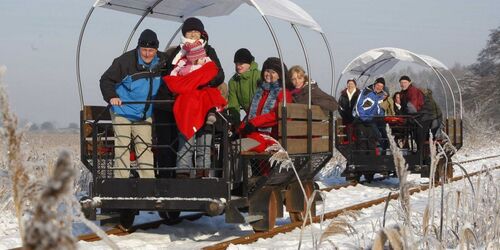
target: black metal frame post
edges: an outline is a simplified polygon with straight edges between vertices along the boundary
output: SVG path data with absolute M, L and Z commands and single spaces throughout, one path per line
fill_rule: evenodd
M 223 128 L 222 149 L 222 161 L 223 175 L 224 179 L 227 184 L 227 201 L 231 201 L 231 187 L 233 182 L 231 179 L 232 174 L 231 169 L 231 164 L 229 164 L 229 160 L 228 155 L 232 150 L 229 150 L 229 140 L 228 131 L 229 129 L 227 121 L 223 121 Z

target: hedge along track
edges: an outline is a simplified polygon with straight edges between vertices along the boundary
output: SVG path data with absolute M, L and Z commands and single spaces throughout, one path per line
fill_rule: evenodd
M 280 233 L 285 233 L 302 226 L 303 222 L 300 221 L 273 228 L 272 230 L 265 232 L 260 232 L 217 244 L 213 246 L 207 247 L 204 249 L 226 249 L 231 244 L 247 244 L 256 241 L 260 238 L 269 238 Z M 106 235 L 126 236 L 138 230 L 146 230 L 156 228 L 162 225 L 174 225 L 180 223 L 183 219 L 191 220 L 195 220 L 204 215 L 201 213 L 197 213 L 178 217 L 180 218 L 173 220 L 165 220 L 165 219 L 134 225 L 128 230 L 119 226 L 105 231 Z M 386 201 L 389 197 L 384 197 L 373 200 L 357 204 L 324 214 L 324 219 L 330 219 L 336 217 L 345 211 L 354 210 L 358 210 L 382 203 Z M 366 183 L 368 181 L 362 181 L 360 182 L 350 182 L 336 185 L 321 189 L 321 191 L 330 191 L 334 189 L 346 188 L 350 186 Z M 88 241 L 89 242 L 102 240 L 96 233 L 79 235 L 78 240 Z M 460 164 L 468 163 L 493 158 L 500 157 L 500 155 L 495 155 L 487 157 L 458 162 Z M 422 191 L 429 189 L 427 185 L 421 185 L 421 186 L 410 189 L 410 194 Z M 312 218 L 314 223 L 320 223 L 320 216 L 316 216 Z M 390 195 L 389 199 L 398 199 L 398 193 Z M 456 181 L 465 177 L 461 176 L 450 179 L 450 181 Z M 385 176 L 381 178 L 376 178 L 371 182 L 385 180 Z M 471 176 L 479 174 L 481 172 L 477 172 L 468 175 Z M 311 222 L 308 220 L 306 224 L 307 225 Z
M 203 248 L 205 250 L 213 250 L 226 249 L 231 244 L 235 245 L 240 244 L 248 244 L 256 241 L 260 239 L 270 238 L 281 233 L 286 233 L 298 228 L 302 227 L 303 223 L 302 220 L 274 228 L 266 232 L 259 232 L 227 241 Z M 320 223 L 322 215 L 323 220 L 332 219 L 347 211 L 354 211 L 364 209 L 376 205 L 384 203 L 390 200 L 399 199 L 399 193 L 394 193 L 387 196 L 349 206 L 347 207 L 316 216 L 312 218 L 312 223 Z M 465 178 L 475 176 L 485 172 L 486 170 L 482 170 L 449 179 L 447 183 L 455 182 Z M 430 189 L 428 184 L 423 184 L 418 186 L 414 187 L 409 190 L 410 195 Z M 486 157 L 458 162 L 460 164 L 468 163 L 488 159 L 500 157 L 500 155 L 495 155 Z M 329 190 L 342 188 L 343 187 L 354 186 L 357 184 L 352 182 L 351 183 L 343 184 L 321 190 Z M 494 167 L 487 170 L 493 170 L 500 169 L 500 165 Z M 310 225 L 311 221 L 307 219 L 305 225 Z M 433 187 L 439 186 L 438 184 Z

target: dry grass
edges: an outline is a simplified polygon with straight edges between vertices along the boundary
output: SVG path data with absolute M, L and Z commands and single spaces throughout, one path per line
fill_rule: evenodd
M 411 212 L 410 205 L 410 196 L 409 189 L 411 188 L 411 184 L 408 181 L 408 176 L 410 173 L 408 170 L 408 165 L 405 160 L 402 153 L 394 139 L 392 135 L 392 131 L 388 125 L 386 125 L 387 136 L 389 140 L 390 146 L 391 151 L 393 155 L 397 175 L 399 179 L 399 200 L 401 208 L 404 213 L 404 222 L 405 226 L 410 225 L 410 216 Z
M 406 193 L 404 174 L 404 159 L 400 159 L 399 151 L 395 146 L 393 140 L 390 140 L 401 185 L 400 189 L 401 197 L 395 211 L 399 216 L 398 224 L 379 229 L 371 249 L 384 249 L 388 246 L 394 249 L 443 249 L 448 248 L 471 249 L 481 248 L 492 249 L 498 249 L 500 238 L 500 200 L 498 196 L 500 191 L 500 184 L 489 171 L 475 179 L 471 186 L 465 178 L 464 185 L 445 186 L 435 187 L 434 178 L 439 160 L 445 157 L 442 148 L 438 149 L 435 144 L 430 143 L 431 161 L 431 173 L 427 200 L 427 204 L 422 212 L 416 211 L 410 211 L 409 194 Z M 388 130 L 389 138 L 393 139 L 389 132 Z M 403 176 L 399 175 L 403 170 Z
M 76 240 L 71 232 L 72 220 L 72 213 L 71 204 L 66 203 L 67 197 L 72 197 L 72 189 L 75 173 L 71 160 L 71 155 L 67 152 L 62 152 L 54 167 L 54 170 L 51 176 L 43 185 L 40 191 L 36 193 L 33 202 L 34 207 L 32 212 L 32 216 L 23 239 L 24 246 L 30 249 L 76 249 Z M 61 208 L 62 204 L 66 205 Z
M 17 117 L 11 113 L 7 95 L 3 85 L 1 81 L 6 70 L 2 70 L 0 77 L 0 106 L 1 110 L 3 127 L 2 134 L 5 143 L 4 147 L 7 151 L 6 163 L 7 169 L 12 180 L 12 194 L 16 217 L 18 218 L 18 223 L 20 227 L 21 236 L 24 232 L 21 221 L 23 203 L 21 197 L 23 194 L 24 188 L 27 184 L 28 180 L 28 175 L 25 171 L 25 167 L 23 164 L 20 148 L 23 134 L 17 132 Z
M 358 211 L 345 211 L 337 217 L 331 220 L 329 224 L 323 231 L 320 237 L 318 246 L 327 240 L 328 237 L 339 234 L 349 235 L 353 236 L 358 233 L 352 224 L 354 222 L 358 220 L 360 215 Z M 333 241 L 329 243 L 334 244 Z
M 35 136 L 30 136 L 30 140 L 26 140 L 24 131 L 18 128 L 16 116 L 10 110 L 7 95 L 2 83 L 2 76 L 4 72 L 0 66 L 0 111 L 2 119 L 1 139 L 3 143 L 0 147 L 2 155 L 0 170 L 0 199 L 3 212 L 9 213 L 12 209 L 17 218 L 24 249 L 76 249 L 76 240 L 72 234 L 72 225 L 74 218 L 78 218 L 95 230 L 112 248 L 118 249 L 101 230 L 81 216 L 80 205 L 74 194 L 76 190 L 82 190 L 81 185 L 75 185 L 75 177 L 79 180 L 77 184 L 86 183 L 90 175 L 84 170 L 78 160 L 72 160 L 71 153 L 64 150 L 54 164 L 50 160 L 54 154 L 49 151 L 50 147 L 57 148 L 57 152 L 62 148 L 71 150 L 79 146 L 78 140 L 68 140 L 68 135 L 50 135 L 51 140 L 48 140 L 47 135 L 39 134 Z M 29 152 L 27 158 L 23 152 Z M 54 141 L 53 137 L 61 137 Z

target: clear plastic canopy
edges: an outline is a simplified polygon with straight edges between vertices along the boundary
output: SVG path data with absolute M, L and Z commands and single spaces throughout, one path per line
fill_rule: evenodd
M 354 59 L 349 64 L 342 72 L 342 74 L 349 72 L 358 74 L 361 76 L 368 76 L 381 75 L 389 71 L 398 63 L 402 61 L 414 63 L 426 67 L 430 67 L 439 68 L 445 70 L 449 70 L 446 66 L 435 58 L 425 55 L 419 55 L 407 50 L 398 48 L 387 47 L 385 48 L 380 48 L 367 51 Z
M 358 80 L 358 87 L 363 88 L 368 82 L 368 84 L 377 77 L 386 77 L 395 73 L 390 74 L 393 70 L 403 63 L 409 67 L 417 65 L 421 68 L 426 69 L 434 76 L 433 79 L 425 78 L 426 82 L 416 82 L 417 86 L 433 90 L 433 96 L 440 105 L 446 116 L 462 117 L 462 102 L 460 86 L 450 70 L 440 61 L 430 56 L 417 54 L 407 50 L 398 48 L 386 47 L 369 50 L 353 59 L 342 72 L 338 79 L 335 89 L 336 98 L 343 88 L 338 86 L 342 83 L 341 80 L 347 76 Z M 399 89 L 393 79 L 391 79 L 391 86 L 395 89 Z M 413 79 L 419 76 L 409 76 Z M 404 72 L 406 68 L 400 68 Z M 365 82 L 360 86 L 361 81 Z

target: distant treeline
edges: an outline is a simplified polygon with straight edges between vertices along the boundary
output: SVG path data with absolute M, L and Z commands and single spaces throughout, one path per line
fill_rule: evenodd
M 500 130 L 500 43 L 500 26 L 491 31 L 486 47 L 479 53 L 476 63 L 466 66 L 455 65 L 452 70 L 462 87 L 462 92 L 465 111 L 476 113 L 477 119 L 490 120 L 495 127 L 492 129 Z

